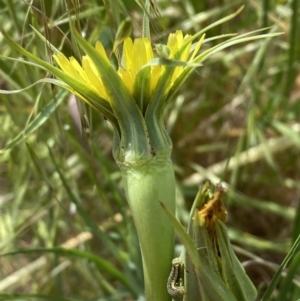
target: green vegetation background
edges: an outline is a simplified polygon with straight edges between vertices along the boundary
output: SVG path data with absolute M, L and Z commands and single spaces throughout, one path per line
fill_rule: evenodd
M 80 102 L 77 112 L 74 98 L 51 84 L 39 83 L 16 94 L 0 94 L 0 149 L 19 135 L 19 143 L 0 155 L 0 254 L 16 253 L 0 257 L 0 300 L 137 300 L 143 291 L 140 254 L 134 228 L 122 189 L 120 173 L 111 155 L 112 129 L 104 118 Z M 241 14 L 233 20 L 207 32 L 207 38 L 222 34 L 240 33 L 271 26 L 266 32 L 284 32 L 280 37 L 235 46 L 215 55 L 194 73 L 168 108 L 166 124 L 174 144 L 172 157 L 176 174 L 178 215 L 183 224 L 187 223 L 188 211 L 199 187 L 206 178 L 215 184 L 222 181 L 227 188 L 226 204 L 229 215 L 229 233 L 238 255 L 245 264 L 246 270 L 262 295 L 282 261 L 300 232 L 299 202 L 300 190 L 300 16 L 299 1 L 249 0 Z M 99 38 L 110 51 L 113 45 L 113 35 L 120 21 L 129 15 L 134 25 L 134 36 L 141 35 L 142 11 L 136 1 L 66 1 L 34 1 L 0 0 L 0 23 L 3 30 L 31 52 L 48 61 L 52 61 L 50 49 L 37 38 L 30 26 L 34 26 L 58 48 L 68 55 L 72 55 L 76 46 L 70 39 L 69 24 L 70 18 L 78 21 L 86 38 L 93 43 Z M 157 1 L 160 13 L 153 14 L 152 25 L 153 42 L 165 43 L 167 34 L 178 29 L 191 34 L 239 8 L 246 1 L 196 0 L 175 1 Z M 36 68 L 4 57 L 18 58 L 19 54 L 8 47 L 0 34 L 0 90 L 21 90 L 50 75 Z M 283 274 L 271 300 L 298 300 L 300 296 L 300 256 L 299 251 Z M 27 135 L 28 126 L 32 120 L 36 120 L 33 134 Z M 213 39 L 204 48 L 214 45 Z M 49 106 L 55 98 L 57 104 Z M 21 297 L 15 294 L 28 294 Z

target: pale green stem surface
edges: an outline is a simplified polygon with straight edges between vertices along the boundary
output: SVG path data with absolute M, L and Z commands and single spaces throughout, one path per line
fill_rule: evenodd
M 174 246 L 174 231 L 173 227 L 167 218 L 159 202 L 163 202 L 174 214 L 175 210 L 175 178 L 172 163 L 169 157 L 161 156 L 156 155 L 151 159 L 141 164 L 131 165 L 120 164 L 126 196 L 132 212 L 139 239 L 143 260 L 144 277 L 146 301 L 167 301 L 171 299 L 167 292 L 166 286 L 168 277 L 171 269 L 171 262 L 173 258 Z

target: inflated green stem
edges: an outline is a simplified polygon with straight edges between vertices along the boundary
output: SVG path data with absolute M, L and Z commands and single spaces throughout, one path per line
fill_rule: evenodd
M 173 227 L 167 219 L 159 202 L 163 202 L 174 214 L 175 210 L 175 181 L 173 167 L 169 156 L 156 155 L 150 160 L 141 161 L 133 165 L 131 164 L 119 163 L 122 173 L 124 188 L 133 216 L 139 239 L 143 260 L 144 277 L 146 301 L 167 301 L 171 299 L 167 292 L 166 286 L 171 267 L 171 262 L 173 258 L 174 244 L 174 231 Z

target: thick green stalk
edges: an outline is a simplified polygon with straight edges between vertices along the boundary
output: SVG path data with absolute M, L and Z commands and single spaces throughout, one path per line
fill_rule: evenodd
M 143 260 L 144 277 L 146 301 L 167 301 L 171 299 L 167 292 L 166 286 L 171 267 L 171 262 L 173 258 L 174 244 L 174 231 L 173 227 L 167 218 L 159 202 L 163 202 L 174 214 L 175 210 L 175 181 L 172 163 L 169 157 L 156 155 L 151 159 L 135 165 L 120 164 L 125 191 L 133 216 L 139 239 Z

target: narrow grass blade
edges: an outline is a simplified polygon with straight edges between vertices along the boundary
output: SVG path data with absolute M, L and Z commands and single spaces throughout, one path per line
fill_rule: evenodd
M 35 131 L 48 120 L 49 116 L 54 112 L 60 103 L 64 100 L 68 93 L 67 91 L 63 90 L 61 90 L 53 100 L 47 105 L 46 105 L 43 109 L 34 119 L 28 126 L 25 130 L 18 135 L 3 148 L 5 149 L 0 150 L 0 154 L 7 150 L 8 150 L 14 147 L 18 144 L 25 140 L 27 137 Z
M 52 248 L 39 248 L 27 250 L 22 249 L 17 251 L 7 253 L 0 255 L 0 257 L 9 256 L 19 254 L 45 253 L 52 253 L 56 254 L 60 256 L 74 256 L 78 258 L 82 258 L 94 263 L 100 270 L 105 272 L 109 274 L 117 280 L 124 284 L 128 288 L 132 291 L 134 291 L 130 283 L 123 273 L 119 271 L 119 269 L 114 266 L 108 261 L 87 251 L 83 251 L 76 249 L 69 249 L 58 247 Z
M 27 300 L 31 301 L 34 300 L 39 301 L 43 301 L 47 300 L 51 301 L 55 300 L 56 301 L 80 301 L 79 299 L 69 298 L 67 298 L 59 296 L 42 294 L 24 294 L 4 293 L 0 293 L 0 300 L 6 301 L 10 300 L 14 301 Z
M 300 253 L 298 252 L 294 258 L 288 269 L 287 274 L 283 280 L 279 288 L 279 293 L 276 299 L 276 301 L 288 300 L 292 300 L 292 296 L 293 292 L 295 289 L 299 291 L 299 286 L 295 288 L 295 284 L 293 282 L 294 278 L 299 277 L 300 265 Z
M 124 259 L 120 253 L 119 249 L 117 248 L 105 233 L 100 230 L 98 226 L 95 222 L 84 209 L 79 200 L 78 197 L 73 191 L 62 171 L 61 168 L 56 160 L 55 161 L 54 155 L 49 146 L 48 151 L 49 149 L 50 158 L 54 165 L 56 169 L 57 174 L 58 173 L 63 185 L 67 192 L 70 198 L 70 201 L 77 205 L 76 206 L 76 207 L 80 215 L 86 224 L 90 229 L 91 232 L 102 241 L 103 241 L 105 245 L 114 255 L 116 259 L 120 262 L 124 262 Z
M 279 269 L 278 270 L 275 274 L 267 290 L 263 296 L 261 300 L 262 301 L 266 301 L 270 300 L 272 294 L 281 276 L 281 274 L 283 270 L 286 266 L 293 256 L 295 252 L 298 248 L 300 244 L 300 234 L 297 239 L 292 246 L 289 252 L 281 264 Z
M 294 129 L 281 122 L 273 120 L 272 123 L 273 127 L 283 135 L 289 137 L 294 144 L 298 147 L 300 147 L 300 140 L 299 131 L 299 127 Z

